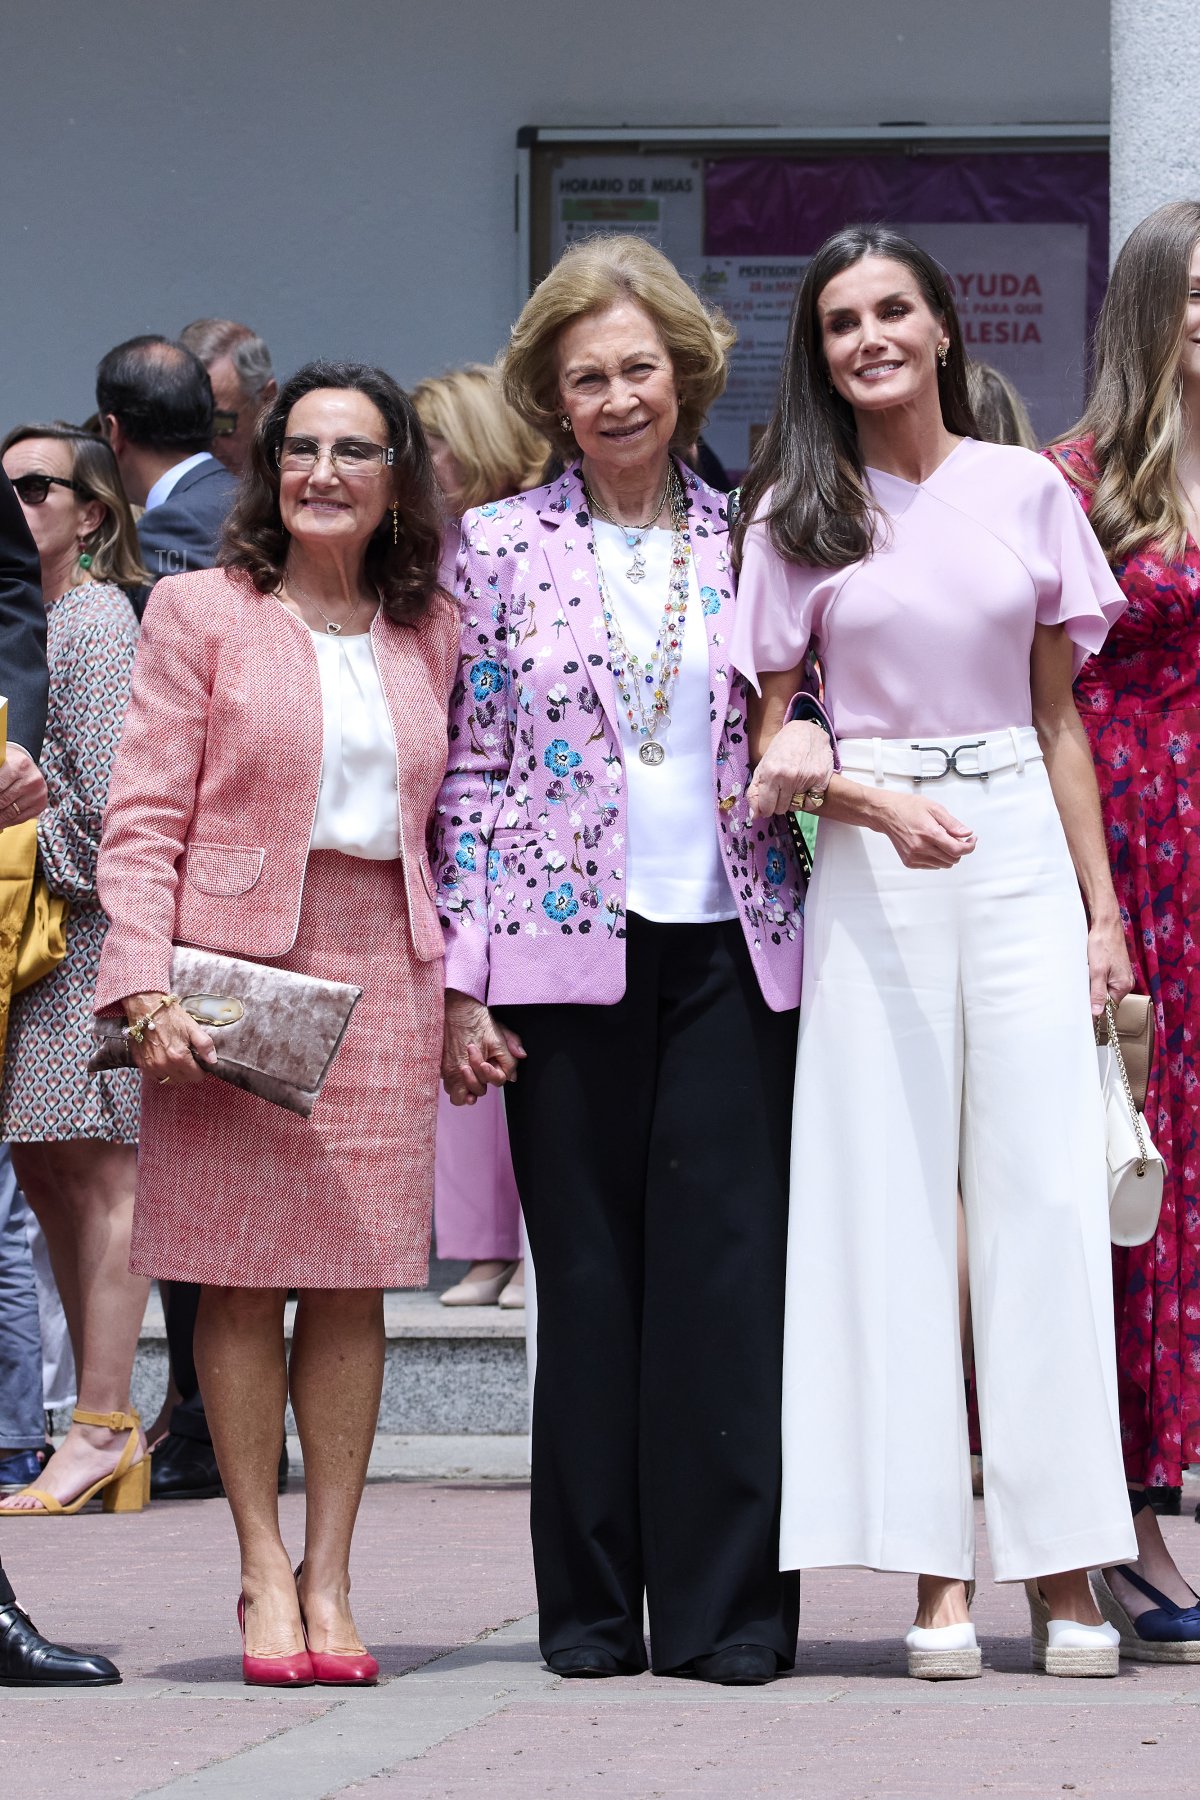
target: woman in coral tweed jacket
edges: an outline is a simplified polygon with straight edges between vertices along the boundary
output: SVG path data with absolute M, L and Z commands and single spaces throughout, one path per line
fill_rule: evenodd
M 437 586 L 441 512 L 428 451 L 411 405 L 383 372 L 351 364 L 314 364 L 294 375 L 256 426 L 249 470 L 227 529 L 223 568 L 163 580 L 151 594 L 99 857 L 99 895 L 112 921 L 101 964 L 96 1007 L 156 1012 L 154 1032 L 135 1046 L 144 1092 L 132 1260 L 138 1273 L 202 1285 L 194 1348 L 204 1405 L 242 1548 L 247 1680 L 274 1684 L 375 1679 L 348 1608 L 350 1542 L 378 1411 L 384 1346 L 381 1290 L 427 1281 L 438 1069 L 442 1038 L 442 945 L 425 842 L 446 755 L 446 710 L 458 656 L 456 610 Z M 165 1004 L 175 941 L 359 986 L 363 990 L 321 1095 L 307 1120 L 198 1072 L 213 1040 L 176 1004 Z M 276 1478 L 289 1390 L 304 1450 L 308 1507 L 305 1563 L 298 1590 L 278 1530 Z M 282 1318 L 288 1288 L 300 1293 L 288 1367 Z
M 543 1652 L 557 1674 L 619 1675 L 644 1669 L 643 1603 L 648 1600 L 654 1666 L 717 1681 L 768 1681 L 795 1656 L 796 1588 L 778 1573 L 779 1415 L 787 1153 L 801 955 L 802 882 L 785 831 L 749 817 L 745 688 L 726 657 L 734 603 L 725 501 L 669 453 L 693 440 L 705 408 L 723 386 L 729 334 L 656 250 L 636 239 L 596 239 L 568 253 L 527 303 L 503 362 L 508 399 L 572 460 L 558 481 L 465 515 L 455 578 L 463 625 L 461 671 L 450 722 L 450 762 L 438 809 L 440 910 L 447 936 L 447 1088 L 462 1101 L 504 1076 L 512 1152 L 539 1289 L 531 1522 Z M 814 781 L 829 762 L 828 739 L 801 725 Z
M 252 959 L 278 959 L 294 948 L 322 769 L 323 728 L 321 687 L 311 646 L 275 599 L 258 595 L 242 573 L 221 568 L 167 578 L 156 585 L 106 818 L 100 873 L 102 899 L 115 924 L 106 941 L 97 996 L 98 1009 L 112 1008 L 124 995 L 169 989 L 172 944 L 179 942 Z M 370 634 L 397 742 L 421 747 L 400 764 L 405 787 L 399 792 L 406 933 L 417 961 L 441 960 L 444 949 L 426 843 L 426 824 L 443 775 L 449 607 L 440 599 L 415 629 L 397 627 L 378 614 Z

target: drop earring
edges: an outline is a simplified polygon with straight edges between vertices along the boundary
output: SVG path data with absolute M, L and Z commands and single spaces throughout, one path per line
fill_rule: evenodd
M 570 417 L 566 415 L 562 415 L 560 422 L 560 426 L 564 433 L 570 434 L 572 429 Z
M 398 545 L 398 503 L 394 503 L 390 509 L 392 517 L 392 536 L 393 546 Z
M 949 345 L 945 343 L 940 343 L 937 348 L 937 356 L 939 364 L 943 369 L 947 366 L 949 354 Z
M 83 546 L 83 542 L 81 539 L 78 560 L 78 566 L 81 570 L 86 572 L 92 567 L 93 561 L 92 555 L 85 550 Z

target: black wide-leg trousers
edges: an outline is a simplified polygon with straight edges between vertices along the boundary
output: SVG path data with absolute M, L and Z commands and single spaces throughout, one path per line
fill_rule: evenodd
M 662 1673 L 734 1644 L 767 1645 L 787 1668 L 795 1661 L 799 1578 L 778 1572 L 781 1376 L 789 1159 L 797 1015 L 772 1013 L 762 998 L 739 923 L 661 924 L 628 918 L 626 994 L 618 1004 L 498 1007 L 498 1014 L 520 1033 L 528 1054 L 506 1096 L 513 1158 L 538 1285 L 538 1357 L 533 1421 L 531 1523 L 543 1654 L 581 1646 L 605 1648 L 632 1669 L 644 1669 L 643 1593 L 648 1604 L 653 1668 Z

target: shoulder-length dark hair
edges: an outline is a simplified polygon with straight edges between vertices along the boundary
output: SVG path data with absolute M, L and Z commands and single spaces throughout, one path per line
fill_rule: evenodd
M 943 318 L 950 346 L 946 364 L 937 371 L 942 418 L 949 431 L 965 436 L 979 435 L 968 397 L 962 332 L 948 278 L 932 257 L 914 242 L 883 226 L 855 225 L 834 234 L 816 252 L 800 285 L 791 315 L 776 410 L 755 454 L 742 494 L 742 505 L 734 535 L 735 555 L 739 560 L 746 530 L 769 489 L 772 497 L 765 517 L 774 546 L 782 558 L 818 567 L 841 568 L 868 555 L 874 542 L 875 509 L 864 474 L 852 407 L 830 384 L 818 309 L 821 294 L 832 279 L 870 255 L 898 262 L 912 272 L 932 313 Z
M 218 560 L 222 567 L 244 570 L 260 593 L 276 592 L 284 578 L 289 539 L 280 514 L 278 456 L 291 410 L 304 395 L 320 389 L 352 390 L 364 394 L 383 415 L 388 443 L 395 453 L 391 470 L 393 499 L 398 508 L 395 535 L 390 507 L 365 549 L 364 579 L 380 592 L 384 613 L 398 623 L 414 623 L 427 609 L 436 590 L 443 529 L 441 501 L 426 440 L 412 404 L 392 378 L 379 368 L 356 363 L 315 361 L 298 370 L 282 387 L 255 427 L 247 467 L 225 528 Z

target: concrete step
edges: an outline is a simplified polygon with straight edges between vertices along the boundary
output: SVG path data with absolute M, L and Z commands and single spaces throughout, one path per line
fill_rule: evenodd
M 448 1283 L 439 1279 L 437 1287 L 422 1291 L 390 1292 L 385 1295 L 386 1357 L 379 1432 L 397 1438 L 524 1438 L 529 1426 L 524 1311 L 488 1307 L 445 1308 L 437 1297 Z M 168 1371 L 165 1325 L 158 1291 L 153 1289 L 143 1325 L 133 1376 L 133 1404 L 147 1422 L 156 1417 L 166 1390 Z M 287 1303 L 284 1332 L 290 1342 L 296 1302 Z M 289 1408 L 288 1429 L 294 1434 L 295 1425 Z

